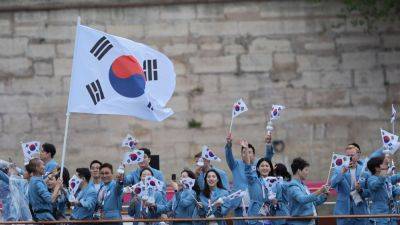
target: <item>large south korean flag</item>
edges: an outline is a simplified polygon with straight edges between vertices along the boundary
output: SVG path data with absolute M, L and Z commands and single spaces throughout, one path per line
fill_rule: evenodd
M 127 115 L 137 117 L 146 120 L 157 121 L 161 121 L 174 114 L 171 108 L 164 108 L 174 92 L 176 76 L 172 62 L 163 54 L 143 44 L 139 43 L 123 38 L 105 33 L 79 24 L 77 28 L 69 99 L 67 112 L 73 112 L 97 114 L 108 114 Z

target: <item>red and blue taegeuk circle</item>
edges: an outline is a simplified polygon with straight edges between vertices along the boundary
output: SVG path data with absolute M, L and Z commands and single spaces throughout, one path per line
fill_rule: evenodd
M 146 80 L 143 69 L 136 58 L 130 55 L 122 55 L 114 60 L 110 67 L 109 73 L 109 77 L 110 83 L 114 90 L 121 95 L 125 97 L 132 98 L 140 97 L 143 93 L 144 95 Z

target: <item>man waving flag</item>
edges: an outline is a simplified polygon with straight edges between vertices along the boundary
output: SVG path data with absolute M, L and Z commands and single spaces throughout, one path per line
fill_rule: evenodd
M 102 32 L 79 24 L 77 28 L 77 33 L 75 45 L 70 92 L 67 112 L 73 112 L 99 114 L 106 114 L 127 115 L 137 117 L 146 120 L 157 121 L 161 121 L 172 115 L 173 111 L 169 108 L 165 108 L 166 104 L 173 94 L 175 87 L 175 74 L 172 62 L 163 54 L 143 44 Z

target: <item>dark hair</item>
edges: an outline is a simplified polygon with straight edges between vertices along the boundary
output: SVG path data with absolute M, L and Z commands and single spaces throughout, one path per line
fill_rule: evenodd
M 35 169 L 33 169 L 35 168 L 31 166 L 33 165 L 29 162 L 26 166 L 25 164 L 25 169 L 29 174 L 33 173 Z
M 195 153 L 194 158 L 198 158 L 202 157 L 202 152 L 200 152 L 196 154 Z
M 374 176 L 376 173 L 376 169 L 374 168 L 379 167 L 380 167 L 381 163 L 382 165 L 384 161 L 384 157 L 373 157 L 375 158 L 371 158 L 367 163 L 368 170 L 370 170 L 370 171 Z
M 151 157 L 151 153 L 150 149 L 146 148 L 141 148 L 138 150 L 142 150 L 144 153 L 145 154 L 150 158 Z
M 102 164 L 101 162 L 97 160 L 93 160 L 90 164 L 90 167 L 88 168 L 91 168 L 93 164 L 97 164 L 96 163 L 100 165 L 101 168 Z
M 300 157 L 293 159 L 293 161 L 291 165 L 291 169 L 293 174 L 296 174 L 298 170 L 302 170 L 306 167 L 309 167 L 309 163 Z
M 143 172 L 147 170 L 150 171 L 151 175 L 154 176 L 153 171 L 148 167 L 143 168 L 140 172 L 139 179 L 140 181 Z
M 113 166 L 111 164 L 107 163 L 103 163 L 100 167 L 100 170 L 104 168 L 108 168 L 112 171 L 110 172 L 113 173 Z
M 253 153 L 254 155 L 255 153 L 255 149 L 253 145 L 249 144 L 248 143 L 248 148 L 252 149 Z M 242 145 L 241 151 L 243 151 L 244 147 Z
M 69 185 L 70 175 L 68 169 L 64 167 L 63 172 L 63 176 L 62 181 L 63 179 L 63 185 L 64 187 L 68 187 Z M 60 172 L 62 171 L 60 171 L 60 167 L 58 168 L 59 170 L 59 172 L 54 175 L 54 176 L 57 180 L 60 176 Z
M 29 162 L 27 166 L 31 169 L 31 173 L 33 173 L 37 172 L 37 168 L 36 168 L 41 160 L 38 158 L 32 158 Z
M 352 145 L 356 147 L 357 149 L 358 147 L 358 151 L 356 152 L 361 152 L 361 148 L 360 147 L 357 143 L 353 142 L 353 143 L 348 144 L 348 146 Z
M 77 168 L 76 171 L 80 177 L 86 178 L 85 179 L 88 183 L 91 177 L 91 174 L 89 169 L 87 168 Z
M 204 187 L 203 194 L 208 198 L 210 198 L 211 192 L 210 188 L 207 182 L 207 177 L 210 172 L 214 172 L 216 175 L 218 179 L 217 185 L 216 186 L 221 189 L 225 189 L 222 183 L 222 182 L 221 178 L 219 174 L 216 170 L 212 169 L 208 170 L 210 171 L 207 171 L 204 177 Z
M 49 143 L 44 143 L 42 146 L 43 151 L 44 151 L 51 154 L 51 158 L 53 158 L 56 153 L 56 149 L 54 145 Z
M 189 177 L 195 180 L 195 183 L 192 189 L 193 190 L 196 192 L 196 195 L 199 195 L 201 191 L 196 178 L 197 178 L 194 172 L 189 169 L 186 169 L 186 168 L 182 170 L 181 173 L 181 174 L 185 172 L 187 173 Z
M 283 177 L 284 180 L 289 181 L 291 180 L 291 175 L 288 171 L 286 166 L 285 165 L 281 163 L 277 163 L 276 165 L 275 163 L 275 169 L 274 167 L 275 175 L 275 176 L 279 176 Z
M 259 171 L 258 170 L 258 169 L 262 162 L 266 161 L 269 165 L 271 170 L 270 171 L 268 175 L 269 176 L 273 176 L 274 172 L 274 169 L 271 161 L 268 159 L 264 157 L 264 158 L 259 159 L 256 166 L 257 170 L 256 171 L 259 178 L 261 175 Z

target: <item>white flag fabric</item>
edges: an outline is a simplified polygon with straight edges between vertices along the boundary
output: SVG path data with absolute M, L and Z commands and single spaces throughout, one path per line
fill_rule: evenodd
M 140 181 L 141 182 L 139 182 L 134 185 L 125 187 L 123 191 L 125 192 L 123 193 L 132 193 L 140 197 L 144 195 L 145 193 L 145 185 L 144 183 Z
M 124 158 L 122 163 L 126 165 L 138 164 L 144 160 L 144 151 L 140 150 L 135 150 L 127 152 L 124 154 Z
M 349 157 L 345 155 L 335 154 L 336 153 L 332 154 L 331 164 L 331 168 L 342 167 L 349 167 L 350 161 L 350 157 Z
M 209 147 L 204 145 L 202 148 L 202 158 L 205 159 L 213 161 L 217 161 L 220 162 L 221 160 L 212 150 L 208 148 Z
M 82 181 L 80 178 L 75 175 L 69 180 L 69 187 L 70 193 L 75 199 L 76 195 L 76 194 Z
M 284 107 L 286 106 L 280 105 L 272 105 L 272 109 L 270 115 L 270 119 L 273 120 L 278 119 L 280 116 L 281 111 L 286 108 Z
M 187 178 L 182 178 L 180 181 L 182 185 L 183 185 L 185 189 L 192 189 L 195 183 L 195 179 L 189 178 L 191 177 L 185 177 Z
M 145 181 L 146 189 L 146 190 L 150 189 L 160 191 L 164 190 L 163 189 L 164 183 L 161 181 L 152 176 L 147 176 Z
M 67 111 L 81 113 L 127 115 L 137 117 L 145 120 L 156 121 L 161 121 L 174 114 L 171 108 L 164 108 L 174 92 L 176 76 L 172 62 L 163 54 L 143 44 L 139 43 L 120 37 L 108 34 L 82 25 L 78 25 L 76 37 L 68 105 Z
M 234 200 L 234 199 L 243 197 L 246 193 L 246 191 L 240 190 L 237 191 L 225 197 L 223 197 L 224 199 L 229 200 Z
M 264 186 L 268 191 L 268 198 L 271 200 L 276 198 L 277 188 L 277 184 L 284 181 L 282 177 L 275 177 L 269 176 L 265 178 L 264 179 Z
M 242 113 L 247 111 L 248 109 L 242 98 L 238 100 L 238 101 L 234 103 L 232 111 L 232 118 L 233 118 L 241 114 Z
M 392 125 L 395 121 L 396 115 L 396 111 L 393 104 L 392 105 L 392 110 L 391 121 Z
M 400 146 L 400 144 L 398 141 L 399 137 L 398 136 L 388 132 L 385 130 L 381 129 L 381 133 L 384 149 L 385 147 L 385 153 L 388 153 L 393 154 L 397 151 Z
M 38 157 L 38 156 L 40 149 L 40 142 L 38 141 L 33 141 L 24 143 L 21 144 L 24 155 L 24 163 L 26 166 L 33 157 Z
M 129 134 L 127 134 L 127 135 L 123 141 L 122 143 L 122 147 L 129 147 L 131 149 L 136 149 L 136 148 L 138 141 L 135 137 Z

